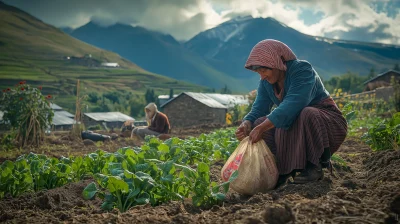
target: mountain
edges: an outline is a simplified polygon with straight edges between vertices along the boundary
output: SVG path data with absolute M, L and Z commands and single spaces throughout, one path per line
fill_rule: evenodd
M 124 91 L 139 94 L 144 94 L 148 88 L 154 89 L 156 93 L 167 94 L 172 87 L 176 92 L 183 91 L 194 91 L 207 90 L 204 87 L 187 83 L 149 72 L 117 54 L 83 42 L 50 25 L 46 24 L 34 17 L 19 9 L 0 2 L 0 88 L 4 89 L 23 80 L 36 86 L 43 86 L 43 92 L 54 96 L 55 103 L 68 108 L 73 108 L 75 103 L 74 98 L 77 78 L 81 80 L 84 85 L 85 92 L 100 94 L 112 91 Z M 118 63 L 120 67 L 116 68 L 107 68 L 101 65 L 105 62 Z
M 72 33 L 74 29 L 71 27 L 59 27 L 59 29 L 66 33 L 67 34 L 68 34 Z
M 152 72 L 158 73 L 169 77 L 215 88 L 220 88 L 227 83 L 231 90 L 244 92 L 256 88 L 259 76 L 253 72 L 246 70 L 244 65 L 253 46 L 263 39 L 277 39 L 287 44 L 294 51 L 298 58 L 310 61 L 322 78 L 327 79 L 334 75 L 340 75 L 349 71 L 365 75 L 373 68 L 380 73 L 391 68 L 400 61 L 400 47 L 389 45 L 338 40 L 312 36 L 301 33 L 272 18 L 253 18 L 250 16 L 233 19 L 218 26 L 200 33 L 183 44 L 176 41 L 172 36 L 149 30 L 142 27 L 134 27 L 127 25 L 117 24 L 107 27 L 103 27 L 91 22 L 71 32 L 72 36 L 99 47 L 116 52 L 122 56 L 134 62 L 141 67 Z
M 316 69 L 322 77 L 326 79 L 333 75 L 339 75 L 349 71 L 358 73 L 365 76 L 372 67 L 377 71 L 382 71 L 392 68 L 394 64 L 400 62 L 400 46 L 396 46 L 379 44 L 327 39 L 328 38 L 315 37 L 301 33 L 272 18 L 262 18 L 240 17 L 223 23 L 212 29 L 207 30 L 197 35 L 185 43 L 185 47 L 202 56 L 211 66 L 220 71 L 237 78 L 244 78 L 250 76 L 252 72 L 246 71 L 243 67 L 248 56 L 253 46 L 263 39 L 274 39 L 282 41 L 292 49 L 299 59 L 303 59 L 309 61 Z
M 207 64 L 203 58 L 187 49 L 170 35 L 166 35 L 158 32 L 148 30 L 142 27 L 134 27 L 129 25 L 117 24 L 111 26 L 105 27 L 90 22 L 85 25 L 71 32 L 70 35 L 78 39 L 99 47 L 115 52 L 135 63 L 141 67 L 149 71 L 167 76 L 172 78 L 219 89 L 227 85 L 237 91 L 242 91 L 246 89 L 239 84 L 237 80 L 222 72 L 216 70 Z

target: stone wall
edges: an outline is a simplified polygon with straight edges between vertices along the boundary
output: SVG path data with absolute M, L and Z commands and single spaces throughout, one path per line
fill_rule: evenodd
M 183 94 L 173 100 L 163 107 L 164 112 L 168 117 L 172 129 L 175 127 L 184 127 L 195 126 L 205 124 L 225 124 L 226 109 L 215 108 L 211 108 L 203 104 L 189 96 L 185 94 Z
M 387 102 L 389 102 L 391 97 L 395 96 L 394 95 L 394 90 L 392 86 L 388 86 L 390 87 L 385 87 L 377 88 L 375 91 L 376 95 L 375 96 L 377 100 L 381 99 Z

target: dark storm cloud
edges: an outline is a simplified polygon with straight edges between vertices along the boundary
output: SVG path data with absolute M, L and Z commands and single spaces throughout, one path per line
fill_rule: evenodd
M 186 12 L 196 11 L 196 7 L 198 6 L 199 0 L 170 0 L 166 1 L 156 0 L 71 0 L 40 0 L 36 1 L 30 0 L 5 0 L 5 2 L 26 11 L 47 23 L 51 24 L 58 27 L 71 27 L 75 28 L 81 26 L 90 21 L 94 21 L 98 24 L 106 26 L 117 23 L 132 24 L 140 25 L 150 29 L 172 34 L 176 37 L 187 38 L 194 35 L 203 29 L 205 25 L 205 17 L 201 12 L 188 17 Z
M 223 21 L 240 16 L 250 15 L 253 8 L 248 5 L 244 4 L 242 0 L 2 0 L 6 3 L 17 7 L 48 23 L 58 27 L 79 27 L 90 21 L 94 21 L 98 24 L 106 26 L 118 23 L 137 25 L 150 29 L 170 34 L 179 40 L 187 40 L 198 33 L 214 26 Z M 296 17 L 292 10 L 293 19 L 285 21 L 302 21 L 292 28 L 318 35 L 338 36 L 340 38 L 351 38 L 357 40 L 364 38 L 370 40 L 380 38 L 390 39 L 394 43 L 399 44 L 398 27 L 399 22 L 395 22 L 397 18 L 391 18 L 391 22 L 379 15 L 368 10 L 368 4 L 377 0 L 334 0 L 330 1 L 310 0 L 285 0 L 279 1 L 269 0 L 270 3 L 282 4 L 299 9 Z M 306 9 L 309 14 L 320 12 L 323 16 L 316 18 L 308 24 L 303 23 L 301 8 Z M 263 14 L 262 10 L 268 10 L 267 6 L 256 9 L 260 10 L 259 15 Z M 256 3 L 268 3 L 268 0 L 260 0 Z M 281 9 L 280 14 L 285 15 L 285 10 Z M 247 9 L 234 8 L 238 5 Z M 251 5 L 256 1 L 248 0 Z M 380 22 L 374 21 L 375 17 Z M 223 14 L 217 14 L 225 10 Z

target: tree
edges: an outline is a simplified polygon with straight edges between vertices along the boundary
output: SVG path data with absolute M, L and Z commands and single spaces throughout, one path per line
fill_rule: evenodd
M 221 94 L 231 94 L 232 93 L 230 89 L 228 88 L 226 84 L 225 84 L 224 88 L 221 89 Z
M 400 67 L 398 63 L 396 63 L 393 69 L 393 70 L 398 71 L 400 71 Z
M 92 103 L 97 103 L 97 102 L 100 98 L 97 93 L 93 92 L 92 92 L 88 94 L 88 101 Z
M 374 68 L 372 68 L 371 67 L 370 72 L 368 75 L 368 79 L 370 79 L 376 77 L 376 74 Z
M 37 88 L 34 88 L 22 81 L 14 87 L 5 89 L 0 99 L 0 110 L 4 111 L 3 120 L 5 123 L 10 125 L 12 134 L 15 134 L 15 138 L 21 147 L 26 146 L 33 145 L 37 146 L 43 143 L 45 130 L 51 125 L 54 114 L 49 101 L 53 97 L 50 95 L 44 96 L 41 91 L 41 87 Z
M 345 74 L 340 76 L 335 76 L 324 82 L 324 84 L 329 92 L 333 92 L 335 88 L 336 89 L 342 89 L 343 92 L 348 92 L 355 93 L 362 92 L 364 88 L 362 84 L 366 81 L 368 77 L 362 76 L 349 72 Z
M 139 95 L 136 95 L 132 97 L 129 102 L 130 111 L 130 115 L 135 118 L 144 116 L 144 108 L 146 105 L 145 106 L 145 101 L 144 97 Z
M 152 103 L 150 102 L 155 102 L 157 98 L 155 94 L 154 89 L 147 89 L 145 95 L 145 100 L 147 104 Z
M 103 94 L 103 97 L 105 97 L 111 101 L 112 101 L 113 105 L 115 103 L 119 103 L 119 96 L 118 92 L 111 92 L 109 93 Z

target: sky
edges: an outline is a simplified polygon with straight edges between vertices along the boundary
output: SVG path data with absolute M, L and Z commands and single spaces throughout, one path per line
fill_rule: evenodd
M 303 33 L 311 35 L 339 39 L 373 42 L 400 45 L 400 0 L 268 0 L 111 0 L 2 0 L 6 3 L 17 7 L 48 23 L 57 27 L 68 27 L 77 28 L 91 21 L 104 26 L 108 26 L 117 23 L 130 24 L 134 26 L 139 26 L 171 35 L 179 41 L 188 40 L 200 32 L 217 26 L 222 23 L 238 16 L 271 17 Z

